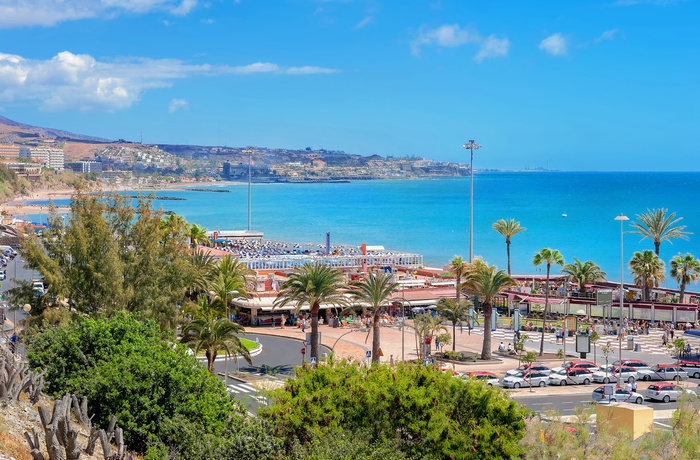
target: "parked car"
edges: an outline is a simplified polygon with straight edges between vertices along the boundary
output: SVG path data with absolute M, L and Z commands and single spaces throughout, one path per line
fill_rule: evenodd
M 668 383 L 662 383 L 658 384 L 652 384 L 646 389 L 646 398 L 653 400 L 667 402 L 677 400 L 679 396 L 685 393 L 695 395 L 695 391 L 676 385 Z
M 623 366 L 630 367 L 637 369 L 647 369 L 650 367 L 648 363 L 644 361 L 640 360 L 630 359 L 622 360 L 621 362 Z M 618 366 L 621 361 L 617 360 L 611 364 L 614 366 Z
M 592 372 L 599 370 L 598 366 L 594 362 L 585 360 L 576 360 L 570 361 L 565 363 L 561 366 L 556 367 L 551 369 L 552 373 L 558 372 L 564 369 L 567 369 L 575 367 L 588 369 Z
M 603 366 L 600 371 L 592 372 L 592 381 L 607 384 L 613 382 L 617 382 L 620 375 L 620 367 L 614 366 L 605 367 Z M 623 366 L 621 369 L 622 374 L 621 379 L 622 381 L 629 382 L 633 381 L 637 379 L 637 372 L 635 368 Z
M 445 368 L 441 368 L 441 370 L 443 373 L 450 374 L 453 376 L 457 377 L 461 374 L 460 373 L 450 368 L 444 367 Z
M 564 369 L 558 372 L 554 372 L 549 375 L 549 385 L 570 385 L 583 384 L 587 385 L 591 383 L 592 379 L 592 373 L 589 369 L 583 368 L 574 368 L 570 369 Z
M 639 393 L 627 390 L 616 385 L 604 385 L 593 390 L 592 395 L 593 400 L 599 403 L 624 402 L 643 404 L 644 396 Z M 608 391 L 606 393 L 606 386 Z
M 492 386 L 496 386 L 500 384 L 499 379 L 497 375 L 491 372 L 481 371 L 471 371 L 473 372 L 468 372 L 460 376 L 465 379 L 469 378 L 473 378 L 483 382 L 484 384 Z
M 549 383 L 548 374 L 535 371 L 529 372 L 525 370 L 514 375 L 506 376 L 503 379 L 501 383 L 503 387 L 508 388 L 534 387 L 541 387 L 545 386 Z
M 682 368 L 686 370 L 690 377 L 700 379 L 700 362 L 696 361 L 680 360 L 679 364 Z
M 655 380 L 688 380 L 688 374 L 684 369 L 673 364 L 657 364 L 648 369 L 640 369 L 637 371 L 638 379 L 646 381 Z
M 5 280 L 6 278 L 6 271 L 4 270 L 0 270 L 0 281 Z
M 541 373 L 548 375 L 552 372 L 550 368 L 542 364 L 536 363 L 526 364 L 522 365 L 515 369 L 510 370 L 506 372 L 505 376 L 515 375 L 521 372 L 526 371 L 533 371 Z

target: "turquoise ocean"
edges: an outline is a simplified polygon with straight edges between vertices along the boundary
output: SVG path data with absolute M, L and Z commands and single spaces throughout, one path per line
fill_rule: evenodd
M 504 238 L 491 228 L 492 223 L 501 218 L 518 220 L 527 230 L 512 238 L 511 255 L 512 273 L 529 275 L 543 273 L 545 268 L 532 265 L 534 252 L 546 247 L 560 250 L 567 262 L 591 260 L 601 266 L 610 280 L 620 280 L 620 222 L 613 219 L 622 212 L 632 220 L 649 208 L 665 208 L 683 218 L 681 222 L 691 234 L 690 239 L 662 243 L 660 256 L 667 263 L 675 254 L 689 252 L 700 257 L 700 214 L 697 203 L 700 186 L 700 173 L 514 172 L 483 172 L 474 175 L 474 254 L 501 268 L 506 269 L 506 250 Z M 442 267 L 457 254 L 468 260 L 469 244 L 469 177 L 426 180 L 383 180 L 342 183 L 288 184 L 252 184 L 252 230 L 262 231 L 267 239 L 317 245 L 324 243 L 327 231 L 331 233 L 331 244 L 360 245 L 381 245 L 390 250 L 408 251 L 423 254 L 425 266 Z M 222 183 L 210 187 L 229 189 L 230 193 L 214 193 L 180 190 L 166 190 L 156 194 L 185 198 L 184 201 L 154 201 L 154 208 L 172 211 L 209 229 L 243 230 L 247 228 L 248 184 Z M 624 227 L 625 281 L 632 280 L 626 264 L 636 250 L 653 249 L 653 243 L 631 233 L 628 221 Z M 666 278 L 665 287 L 676 288 L 676 281 Z M 552 272 L 557 273 L 561 267 L 554 266 Z

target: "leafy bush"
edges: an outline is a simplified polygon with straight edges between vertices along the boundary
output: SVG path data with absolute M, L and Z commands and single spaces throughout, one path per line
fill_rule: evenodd
M 452 360 L 461 360 L 464 358 L 461 352 L 453 351 L 447 351 L 443 353 L 444 358 Z
M 287 454 L 312 445 L 317 441 L 343 436 L 349 439 L 361 439 L 369 446 L 375 445 L 381 448 L 393 446 L 395 451 L 408 458 L 516 458 L 522 453 L 518 440 L 523 436 L 525 408 L 510 399 L 502 390 L 488 387 L 481 383 L 456 379 L 431 367 L 401 363 L 394 367 L 381 365 L 363 369 L 352 363 L 342 362 L 333 365 L 299 369 L 296 379 L 288 381 L 284 388 L 271 392 L 275 404 L 261 411 L 259 415 L 271 423 L 277 436 L 284 438 Z
M 222 458 L 216 452 L 234 449 L 241 438 L 251 438 L 250 431 L 265 441 L 244 446 L 248 449 L 277 449 L 276 442 L 248 421 L 244 410 L 226 394 L 224 386 L 190 355 L 184 347 L 163 339 L 160 328 L 154 321 L 140 322 L 132 315 L 120 311 L 110 320 L 82 318 L 65 327 L 44 327 L 30 335 L 28 357 L 32 368 L 46 368 L 47 390 L 56 397 L 69 392 L 88 397 L 90 412 L 95 414 L 93 421 L 97 426 L 105 427 L 111 415 L 116 414 L 118 425 L 124 429 L 125 442 L 130 449 L 143 452 L 151 446 L 151 455 L 167 450 L 169 458 Z

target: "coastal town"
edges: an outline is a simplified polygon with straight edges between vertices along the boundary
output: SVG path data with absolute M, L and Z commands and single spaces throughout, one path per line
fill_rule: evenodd
M 97 177 L 107 183 L 118 184 L 162 185 L 161 184 L 215 181 L 248 181 L 248 175 L 253 182 L 315 182 L 386 179 L 418 179 L 468 176 L 470 166 L 460 163 L 442 162 L 412 157 L 399 158 L 353 155 L 340 151 L 321 149 L 292 149 L 261 147 L 218 147 L 183 145 L 151 145 L 121 140 L 112 142 L 87 136 L 33 127 L 0 117 L 0 162 L 22 177 L 35 181 L 42 175 L 68 170 Z

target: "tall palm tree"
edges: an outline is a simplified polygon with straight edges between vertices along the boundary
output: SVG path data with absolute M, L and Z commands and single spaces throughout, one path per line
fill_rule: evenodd
M 195 223 L 190 225 L 188 235 L 190 239 L 190 244 L 195 247 L 204 242 L 208 241 L 207 233 L 206 228 L 202 227 Z
M 373 318 L 372 327 L 373 334 L 372 343 L 372 361 L 378 363 L 381 357 L 377 354 L 380 347 L 380 315 L 382 308 L 388 304 L 393 291 L 399 286 L 391 280 L 393 275 L 385 273 L 372 273 L 365 275 L 362 280 L 351 283 L 353 290 L 349 291 L 351 296 L 372 311 Z
M 461 256 L 454 256 L 450 263 L 450 272 L 455 275 L 456 281 L 456 299 L 458 303 L 460 299 L 462 278 L 466 272 L 468 267 L 468 263 L 464 262 Z
M 220 318 L 218 319 L 213 316 L 204 316 L 187 323 L 182 330 L 182 342 L 190 344 L 196 354 L 199 350 L 204 349 L 207 361 L 208 369 L 213 376 L 215 373 L 214 365 L 219 351 L 223 350 L 228 354 L 241 355 L 250 365 L 252 362 L 249 352 L 241 342 L 237 334 L 244 333 L 244 328 L 239 325 Z
M 456 333 L 456 325 L 460 324 L 461 327 L 461 322 L 469 319 L 469 310 L 472 305 L 472 302 L 465 300 L 456 300 L 445 298 L 441 298 L 437 305 L 440 315 L 452 323 L 453 329 L 452 351 L 455 351 Z
M 208 292 L 209 288 L 214 276 L 215 263 L 214 258 L 200 248 L 196 248 L 190 256 L 189 261 L 191 268 L 191 277 L 187 290 L 190 297 L 194 299 L 202 292 Z
M 655 253 L 658 257 L 661 241 L 669 241 L 674 238 L 689 239 L 690 232 L 685 232 L 686 225 L 675 225 L 683 219 L 681 218 L 675 218 L 676 214 L 674 212 L 667 215 L 668 210 L 663 207 L 658 209 L 648 209 L 647 212 L 636 216 L 639 222 L 634 222 L 630 225 L 635 229 L 634 233 L 640 234 L 643 238 L 647 238 L 654 241 Z
M 585 297 L 586 291 L 586 284 L 605 280 L 606 273 L 602 271 L 598 265 L 591 261 L 582 262 L 578 259 L 574 257 L 574 264 L 565 264 L 562 269 L 562 273 L 567 275 L 579 285 L 579 292 L 580 296 Z
M 491 359 L 491 319 L 493 311 L 492 305 L 494 298 L 506 289 L 516 285 L 515 280 L 503 270 L 498 270 L 496 266 L 491 266 L 477 259 L 471 266 L 467 274 L 466 279 L 463 285 L 466 291 L 478 297 L 481 302 L 484 316 L 484 336 L 481 357 L 483 359 Z
M 297 315 L 303 306 L 308 306 L 310 310 L 311 322 L 310 356 L 318 360 L 319 354 L 318 327 L 318 317 L 321 303 L 326 303 L 339 307 L 347 306 L 347 301 L 343 294 L 345 286 L 345 278 L 340 271 L 324 265 L 306 263 L 291 273 L 285 282 L 281 285 L 281 289 L 274 303 L 274 308 L 279 308 L 291 304 L 295 306 Z
M 229 312 L 229 305 L 231 300 L 235 297 L 249 297 L 250 295 L 248 291 L 247 284 L 249 277 L 254 276 L 254 271 L 248 268 L 245 263 L 234 257 L 227 255 L 222 258 L 214 268 L 211 286 L 212 290 L 216 296 L 223 301 L 227 319 L 230 319 Z
M 507 273 L 511 275 L 511 259 L 510 252 L 511 238 L 518 233 L 526 230 L 526 228 L 520 226 L 520 223 L 511 218 L 510 220 L 500 219 L 492 224 L 492 228 L 505 237 L 507 252 Z
M 633 273 L 635 285 L 642 288 L 643 292 L 643 300 L 648 301 L 650 288 L 657 287 L 665 279 L 665 267 L 664 263 L 657 254 L 650 250 L 646 250 L 642 252 L 636 251 L 628 264 Z
M 545 302 L 545 306 L 543 316 L 543 322 L 541 340 L 539 355 L 543 355 L 544 340 L 547 315 L 549 308 L 549 282 L 551 266 L 553 264 L 563 266 L 564 264 L 564 259 L 561 253 L 557 249 L 543 248 L 533 256 L 533 264 L 536 266 L 546 263 L 546 279 Z
M 687 253 L 684 255 L 679 254 L 670 261 L 671 269 L 670 274 L 676 279 L 679 284 L 680 292 L 680 303 L 683 303 L 686 285 L 692 282 L 698 282 L 700 271 L 700 261 L 691 254 Z

